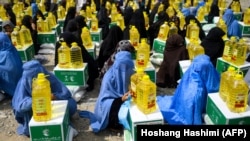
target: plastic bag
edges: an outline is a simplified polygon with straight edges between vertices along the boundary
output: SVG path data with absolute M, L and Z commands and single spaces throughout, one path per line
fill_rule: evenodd
M 130 99 L 132 98 L 128 98 L 121 106 L 119 110 L 118 115 L 119 123 L 122 124 L 125 129 L 130 130 L 130 128 L 129 123 L 127 119 L 130 105 Z

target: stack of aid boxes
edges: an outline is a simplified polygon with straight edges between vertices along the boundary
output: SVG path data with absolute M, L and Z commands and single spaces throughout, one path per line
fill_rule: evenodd
M 21 58 L 23 63 L 29 61 L 33 59 L 35 55 L 34 44 L 32 43 L 33 44 L 23 46 L 21 49 L 17 49 L 18 52 Z
M 33 141 L 72 141 L 72 137 L 70 136 L 71 128 L 69 125 L 69 109 L 67 108 L 68 102 L 67 100 L 62 100 L 60 101 L 52 101 L 52 119 L 48 121 L 41 122 L 37 122 L 32 118 L 29 123 L 30 139 Z

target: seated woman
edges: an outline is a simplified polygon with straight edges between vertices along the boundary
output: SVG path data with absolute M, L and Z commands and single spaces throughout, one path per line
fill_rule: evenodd
M 157 102 L 160 110 L 164 118 L 165 122 L 171 125 L 202 125 L 203 123 L 202 116 L 205 112 L 208 93 L 218 92 L 219 88 L 220 80 L 220 75 L 211 62 L 209 56 L 205 55 L 196 56 L 187 70 L 184 74 L 178 86 L 173 95 L 169 96 L 165 95 L 166 96 L 157 96 Z
M 224 49 L 225 44 L 222 38 L 225 34 L 225 33 L 222 29 L 218 27 L 215 27 L 210 30 L 209 31 L 207 35 L 203 41 L 202 41 L 200 45 L 204 48 L 205 54 L 209 56 L 211 61 L 214 66 L 216 68 L 217 58 L 222 57 Z
M 162 62 L 156 75 L 157 76 L 156 83 L 158 87 L 161 87 L 166 88 L 164 87 L 172 88 L 176 88 L 178 83 L 176 82 L 180 79 L 179 62 L 181 60 L 187 60 L 189 59 L 188 54 L 188 52 L 184 43 L 183 37 L 178 34 L 174 34 L 168 38 L 166 42 L 166 46 L 167 46 L 164 51 L 164 55 L 163 62 Z
M 240 38 L 242 37 L 242 33 L 240 27 L 240 26 L 237 20 L 236 20 L 232 10 L 230 9 L 226 9 L 224 15 L 223 14 L 223 19 L 225 22 L 227 26 L 227 35 L 229 39 L 232 36 L 236 36 Z
M 18 82 L 22 75 L 22 70 L 23 72 L 22 66 L 23 64 L 20 56 L 18 52 L 14 46 L 13 45 L 10 39 L 6 33 L 0 32 L 0 57 L 1 55 L 0 64 L 0 91 L 3 91 L 7 96 L 11 97 L 13 96 Z M 1 94 L 2 100 L 4 96 Z
M 69 115 L 72 116 L 74 115 L 77 109 L 77 105 L 76 101 L 72 98 L 71 94 L 67 87 L 52 73 L 48 71 L 41 65 L 39 61 L 35 60 L 33 60 L 26 62 L 23 66 L 23 72 L 22 76 L 19 81 L 12 100 L 12 106 L 14 114 L 16 120 L 19 124 L 19 126 L 17 129 L 17 133 L 20 135 L 24 135 L 29 136 L 29 127 L 28 125 L 30 120 L 32 116 L 32 80 L 37 77 L 38 73 L 43 73 L 49 77 L 46 78 L 50 81 L 51 93 L 53 100 L 68 100 Z
M 89 111 L 83 111 L 79 112 L 80 117 L 85 118 L 89 118 L 91 123 L 91 125 L 93 132 L 99 132 L 107 128 L 118 129 L 122 129 L 123 125 L 119 124 L 118 113 L 121 106 L 124 101 L 128 98 L 129 94 L 128 90 L 129 90 L 130 77 L 134 72 L 134 65 L 132 57 L 130 52 L 126 51 L 120 51 L 115 55 L 115 59 L 114 63 L 109 70 L 105 73 L 101 86 L 99 95 L 95 106 L 94 113 L 93 113 Z

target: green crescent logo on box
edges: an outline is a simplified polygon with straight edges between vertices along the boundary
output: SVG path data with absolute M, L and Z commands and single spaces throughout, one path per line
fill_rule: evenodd
M 49 136 L 49 129 L 45 129 L 44 131 L 43 129 L 43 135 L 47 137 Z

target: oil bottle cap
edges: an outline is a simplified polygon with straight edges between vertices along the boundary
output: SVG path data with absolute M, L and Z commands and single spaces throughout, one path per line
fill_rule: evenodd
M 235 71 L 235 68 L 231 66 L 229 66 L 227 70 L 230 71 Z
M 72 46 L 77 46 L 79 45 L 75 42 L 71 43 Z
M 63 46 L 67 46 L 66 42 L 62 42 L 61 45 Z
M 149 76 L 148 75 L 144 75 L 142 80 L 146 81 L 149 80 Z
M 37 80 L 37 84 L 43 84 L 46 79 L 44 78 L 46 77 L 44 73 L 38 73 Z

